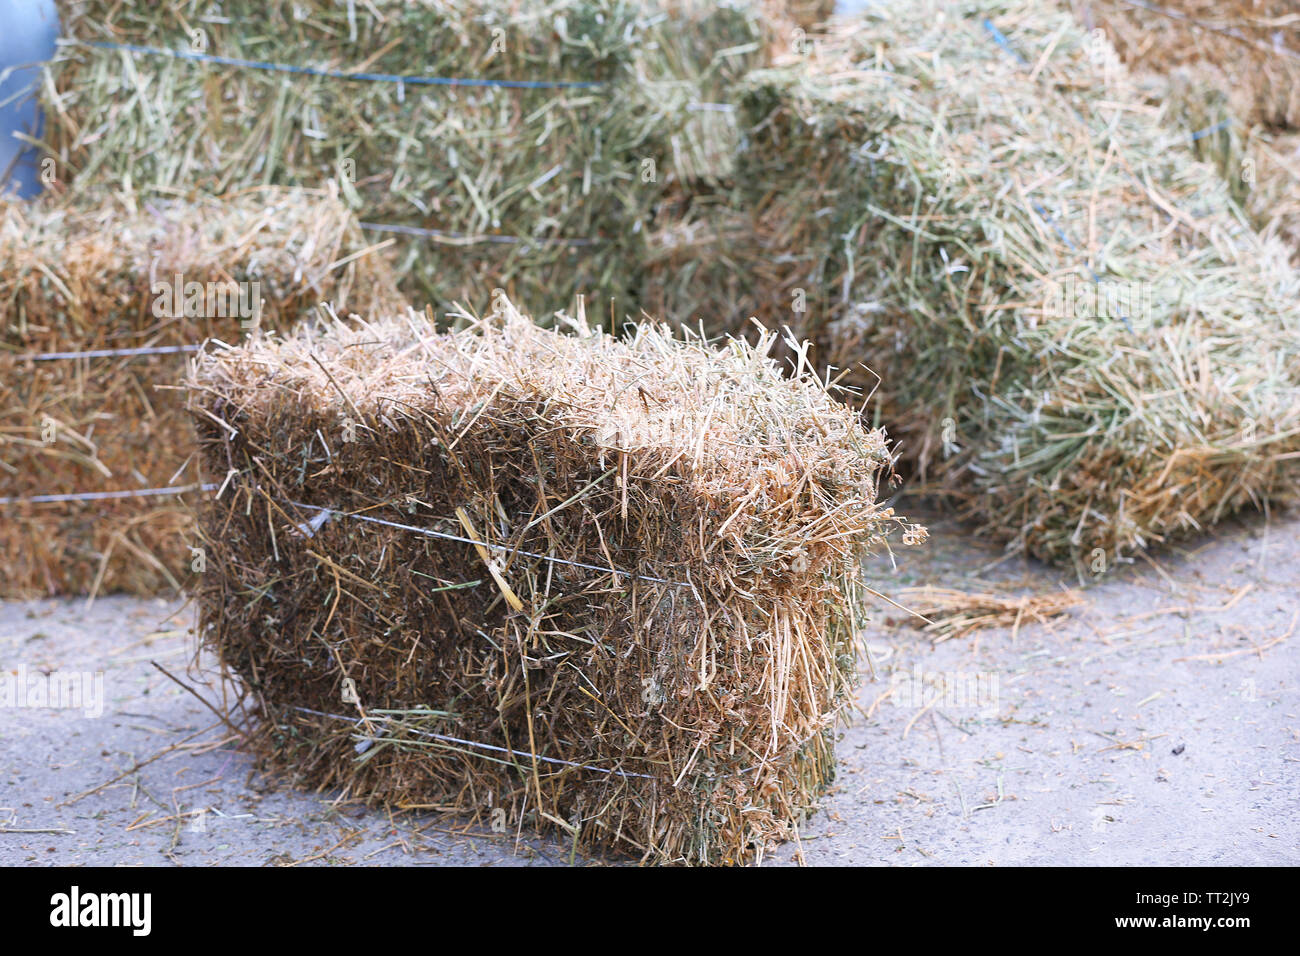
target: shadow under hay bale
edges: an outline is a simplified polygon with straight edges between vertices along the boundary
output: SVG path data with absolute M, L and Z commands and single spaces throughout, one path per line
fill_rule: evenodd
M 121 591 L 148 593 L 181 586 L 191 574 L 194 528 L 177 489 L 195 485 L 195 437 L 176 387 L 186 363 L 182 347 L 196 348 L 209 336 L 235 343 L 252 327 L 283 328 L 327 300 L 341 311 L 397 308 L 396 286 L 385 264 L 365 242 L 347 209 L 327 194 L 302 190 L 256 189 L 230 201 L 154 202 L 139 210 L 114 198 L 94 205 L 8 204 L 0 207 L 0 550 L 5 570 L 0 596 L 8 598 Z M 30 502 L 35 497 L 106 494 L 122 497 Z M 99 350 L 129 354 L 80 355 Z
M 859 577 L 861 559 L 898 535 L 915 544 L 926 534 L 876 501 L 891 468 L 883 433 L 866 429 L 811 376 L 790 380 L 758 349 L 735 342 L 717 349 L 641 324 L 622 343 L 588 328 L 580 308 L 572 336 L 539 329 L 500 296 L 488 320 L 441 336 L 421 317 L 317 326 L 201 355 L 188 382 L 208 478 L 234 473 L 224 493 L 201 514 L 211 557 L 197 589 L 201 634 L 243 691 L 232 717 L 248 722 L 256 750 L 302 782 L 396 805 L 456 809 L 502 825 L 556 827 L 578 846 L 615 848 L 658 862 L 742 862 L 787 834 L 834 775 L 832 728 L 854 677 L 854 627 L 867 592 Z
M 1122 65 L 1100 69 L 1089 52 L 1091 38 L 1065 11 L 1002 0 L 961 5 L 927 2 L 893 6 L 840 24 L 807 54 L 751 75 L 745 86 L 735 189 L 721 202 L 695 203 L 693 232 L 677 222 L 650 239 L 663 314 L 677 322 L 740 329 L 750 315 L 816 341 L 815 365 L 872 396 L 868 412 L 886 422 L 924 490 L 951 496 L 982 532 L 1091 577 L 1172 536 L 1199 531 L 1243 507 L 1296 500 L 1300 473 L 1300 276 L 1286 263 L 1287 249 L 1251 230 L 1216 170 L 1198 161 L 1141 100 Z

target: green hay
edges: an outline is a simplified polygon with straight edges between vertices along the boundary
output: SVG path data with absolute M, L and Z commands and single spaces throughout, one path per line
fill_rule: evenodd
M 979 528 L 1043 558 L 1074 563 L 1082 574 L 1099 573 L 1170 537 L 1204 528 L 1243 507 L 1294 499 L 1300 441 L 1299 281 L 1279 243 L 1262 240 L 1246 223 L 1221 178 L 1157 123 L 1122 69 L 1098 71 L 1085 32 L 1065 13 L 1011 0 L 954 4 L 917 3 L 842 24 L 813 54 L 752 75 L 747 87 L 735 189 L 720 202 L 702 202 L 651 239 L 664 316 L 740 329 L 750 314 L 816 340 L 815 363 L 872 394 L 869 411 L 889 424 L 925 490 L 952 495 Z M 981 25 L 987 17 L 1007 39 L 1009 52 Z
M 48 129 L 44 146 L 57 161 L 60 179 L 168 195 L 198 190 L 216 195 L 260 184 L 321 186 L 335 179 L 361 220 L 443 232 L 441 238 L 398 235 L 395 265 L 409 299 L 445 313 L 455 303 L 483 302 L 497 286 L 535 303 L 543 320 L 581 293 L 629 304 L 649 213 L 670 186 L 725 174 L 735 132 L 729 116 L 694 107 L 713 101 L 765 55 L 761 22 L 750 4 L 674 3 L 671 18 L 655 5 L 614 0 L 554 0 L 536 4 L 382 0 L 372 3 L 176 0 L 144 6 L 68 0 L 60 4 L 67 36 L 47 70 L 43 93 Z M 97 41 L 189 50 L 197 33 L 209 55 L 341 70 L 506 81 L 600 82 L 600 88 L 532 89 L 425 86 L 307 76 L 141 55 L 87 45 Z

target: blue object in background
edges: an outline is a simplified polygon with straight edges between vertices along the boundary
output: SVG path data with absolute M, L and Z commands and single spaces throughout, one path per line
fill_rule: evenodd
M 42 119 L 36 98 L 40 76 L 39 64 L 54 55 L 58 22 L 53 0 L 0 0 L 0 194 L 16 190 L 20 197 L 31 197 L 42 191 L 37 150 L 13 136 L 16 131 L 39 139 Z

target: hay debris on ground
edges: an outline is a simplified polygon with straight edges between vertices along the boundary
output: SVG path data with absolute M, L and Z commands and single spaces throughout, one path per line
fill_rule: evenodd
M 1241 508 L 1295 500 L 1300 482 L 1300 280 L 1282 243 L 1263 238 L 1247 224 L 1222 178 L 1159 124 L 1122 67 L 1100 70 L 1090 54 L 1093 38 L 1066 12 L 1022 0 L 961 4 L 924 2 L 877 9 L 841 23 L 806 54 L 750 76 L 743 94 L 743 143 L 732 193 L 693 200 L 692 214 L 659 232 L 661 311 L 675 321 L 742 328 L 750 315 L 818 343 L 807 359 L 860 390 L 870 414 L 887 423 L 921 489 L 951 495 L 979 530 L 1045 559 L 1071 563 L 1088 579 L 1173 536 L 1199 531 Z
M 0 595 L 9 598 L 122 590 L 143 594 L 182 586 L 195 562 L 193 524 L 178 495 L 29 503 L 33 497 L 183 488 L 195 483 L 195 436 L 176 388 L 186 359 L 176 352 L 76 357 L 72 353 L 199 346 L 209 336 L 236 343 L 251 327 L 282 328 L 327 301 L 343 313 L 398 307 L 394 278 L 344 206 L 325 192 L 269 189 L 252 191 L 231 200 L 154 201 L 138 209 L 132 201 L 109 197 L 99 202 L 0 204 L 0 500 L 0 561 L 5 568 Z
M 969 592 L 948 588 L 925 586 L 903 589 L 897 596 L 897 601 L 914 613 L 907 622 L 931 635 L 935 644 L 962 637 L 975 630 L 989 628 L 1011 628 L 1013 638 L 1025 624 L 1045 623 L 1084 603 L 1082 595 L 1078 590 L 1064 590 L 1053 593 L 1014 597 L 988 592 Z
M 570 336 L 539 329 L 499 295 L 487 320 L 438 336 L 423 316 L 318 326 L 203 354 L 188 381 L 208 477 L 237 473 L 201 518 L 213 555 L 197 589 L 202 635 L 245 692 L 232 716 L 249 721 L 256 749 L 302 782 L 400 806 L 455 808 L 510 830 L 535 825 L 558 830 L 577 847 L 614 847 L 658 862 L 740 862 L 761 854 L 768 841 L 787 836 L 835 772 L 831 729 L 855 675 L 853 640 L 866 592 L 859 576 L 863 555 L 925 534 L 876 500 L 892 470 L 883 434 L 867 429 L 810 374 L 788 379 L 765 354 L 774 340 L 714 348 L 645 323 L 619 341 L 590 329 L 580 308 Z

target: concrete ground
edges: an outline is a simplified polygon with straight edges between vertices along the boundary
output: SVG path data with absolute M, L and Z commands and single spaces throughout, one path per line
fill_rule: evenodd
M 863 635 L 875 659 L 876 681 L 863 680 L 856 716 L 839 743 L 840 779 L 798 839 L 771 852 L 765 863 L 892 865 L 1295 864 L 1300 861 L 1300 692 L 1300 518 L 1233 523 L 1188 546 L 1126 568 L 1084 593 L 1085 602 L 1051 623 L 984 630 L 936 645 L 885 607 Z M 327 796 L 269 789 L 211 712 L 158 667 L 183 680 L 192 657 L 191 612 L 177 602 L 113 598 L 0 603 L 0 675 L 103 673 L 103 714 L 94 717 L 94 683 L 81 709 L 0 705 L 0 864 L 557 865 L 610 862 L 573 856 L 561 841 L 494 834 L 464 819 L 438 815 L 397 817 L 333 802 Z M 931 542 L 872 570 L 886 594 L 915 584 L 1039 594 L 1078 582 L 973 541 L 943 519 L 931 519 Z

